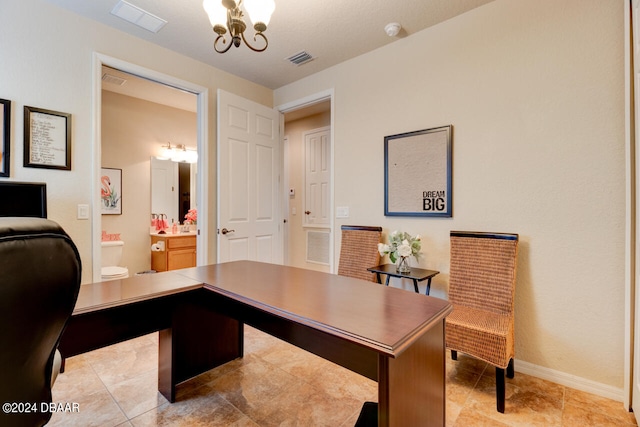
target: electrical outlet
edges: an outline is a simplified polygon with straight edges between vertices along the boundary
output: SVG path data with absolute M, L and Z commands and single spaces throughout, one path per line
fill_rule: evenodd
M 82 220 L 88 220 L 89 218 L 89 206 L 86 204 L 78 204 L 77 207 L 77 219 Z

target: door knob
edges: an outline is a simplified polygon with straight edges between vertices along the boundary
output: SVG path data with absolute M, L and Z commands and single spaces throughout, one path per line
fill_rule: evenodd
M 306 215 L 310 215 L 311 211 L 306 210 L 305 213 Z
M 236 231 L 234 230 L 229 230 L 225 228 L 224 227 L 221 231 L 222 234 L 225 235 L 229 233 L 232 233 Z

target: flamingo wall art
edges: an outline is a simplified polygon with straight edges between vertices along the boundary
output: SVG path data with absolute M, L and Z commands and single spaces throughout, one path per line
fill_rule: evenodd
M 102 214 L 122 214 L 122 169 L 105 168 L 101 168 L 101 200 Z

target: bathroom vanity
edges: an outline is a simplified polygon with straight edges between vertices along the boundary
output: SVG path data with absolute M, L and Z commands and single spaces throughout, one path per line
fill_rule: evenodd
M 163 250 L 152 250 L 151 255 L 151 269 L 159 272 L 191 267 L 196 267 L 196 235 L 194 231 L 189 233 L 167 234 L 151 234 L 151 241 L 152 247 L 158 247 Z

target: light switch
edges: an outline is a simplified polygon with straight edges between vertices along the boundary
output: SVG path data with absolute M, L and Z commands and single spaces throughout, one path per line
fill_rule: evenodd
M 294 188 L 290 188 L 289 191 L 289 195 L 291 196 L 295 196 L 295 190 Z
M 349 207 L 337 207 L 336 210 L 336 218 L 348 218 L 349 216 Z
M 77 219 L 82 220 L 88 220 L 89 218 L 89 206 L 86 204 L 78 204 L 77 207 Z

